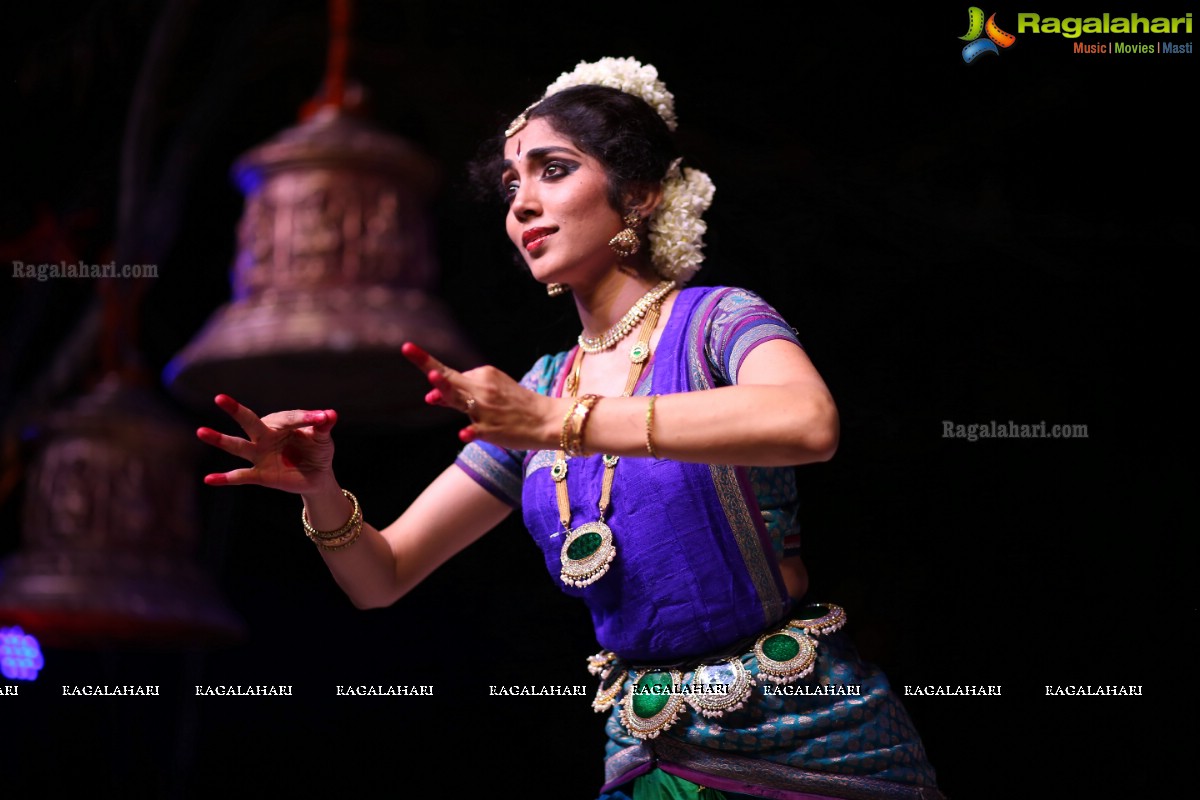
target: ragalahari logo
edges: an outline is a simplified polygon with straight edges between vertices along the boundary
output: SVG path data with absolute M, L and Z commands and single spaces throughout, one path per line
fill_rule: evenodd
M 958 38 L 969 43 L 962 50 L 963 61 L 969 64 L 979 56 L 985 53 L 999 54 L 999 48 L 1009 48 L 1015 41 L 1016 37 L 1000 29 L 995 22 L 995 13 L 984 21 L 984 12 L 978 7 L 970 7 L 968 11 L 968 33 Z M 980 38 L 986 32 L 987 39 Z

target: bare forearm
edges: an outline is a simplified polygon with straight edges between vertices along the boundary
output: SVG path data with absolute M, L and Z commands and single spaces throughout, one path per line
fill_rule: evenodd
M 388 606 L 400 599 L 445 561 L 496 526 L 510 513 L 511 509 L 480 486 L 456 466 L 451 466 L 429 485 L 396 520 L 381 531 L 364 522 L 361 535 L 351 546 L 335 551 L 322 551 L 322 555 L 335 580 L 357 607 L 372 608 Z M 311 524 L 321 530 L 336 530 L 346 522 L 352 512 L 352 504 L 343 499 L 340 488 L 330 486 L 303 496 Z
M 361 534 L 352 545 L 336 550 L 321 549 L 321 554 L 335 580 L 357 608 L 384 607 L 394 602 L 401 594 L 397 586 L 396 563 L 392 548 L 378 530 L 364 521 Z M 353 504 L 335 484 L 315 492 L 303 494 L 305 512 L 311 525 L 319 530 L 335 530 L 343 525 L 351 515 Z
M 395 556 L 389 544 L 379 531 L 364 522 L 361 538 L 351 547 L 337 551 L 322 551 L 322 555 L 335 581 L 355 606 L 362 609 L 387 607 L 397 601 L 411 587 L 403 588 L 398 583 Z
M 655 450 L 659 457 L 682 461 L 763 466 L 793 465 L 828 460 L 836 449 L 838 434 L 837 412 L 832 400 L 823 392 L 793 385 L 745 385 L 661 396 L 655 402 L 652 431 Z M 585 430 L 585 450 L 629 456 L 648 456 L 646 444 L 648 397 L 632 398 L 603 398 L 591 412 Z M 567 400 L 558 405 L 564 416 L 571 403 Z

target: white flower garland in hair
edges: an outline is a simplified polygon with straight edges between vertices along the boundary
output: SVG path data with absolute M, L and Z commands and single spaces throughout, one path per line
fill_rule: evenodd
M 615 89 L 642 98 L 661 116 L 671 131 L 677 130 L 677 122 L 674 109 L 674 97 L 658 77 L 657 69 L 651 65 L 644 65 L 632 58 L 618 58 L 606 57 L 590 63 L 581 61 L 572 72 L 563 72 L 557 80 L 549 85 L 544 94 L 544 98 L 568 88 L 583 85 L 599 85 Z
M 662 181 L 663 198 L 648 224 L 652 263 L 661 276 L 684 284 L 694 276 L 703 261 L 703 236 L 707 226 L 701 217 L 711 204 L 715 188 L 707 173 L 691 168 L 680 169 L 680 159 L 675 159 Z M 604 57 L 595 62 L 580 62 L 573 71 L 564 73 L 546 88 L 543 98 L 568 88 L 583 85 L 602 85 L 639 97 L 655 109 L 672 132 L 678 128 L 673 96 L 658 77 L 657 69 L 651 65 L 643 65 L 635 59 Z M 519 130 L 518 121 L 512 128 Z
M 715 187 L 707 173 L 691 168 L 679 169 L 680 159 L 675 159 L 662 183 L 663 193 L 661 203 L 652 216 L 648 225 L 652 259 L 655 269 L 664 277 L 672 279 L 682 284 L 688 282 L 698 270 L 703 260 L 703 235 L 708 227 L 701 216 L 711 205 Z

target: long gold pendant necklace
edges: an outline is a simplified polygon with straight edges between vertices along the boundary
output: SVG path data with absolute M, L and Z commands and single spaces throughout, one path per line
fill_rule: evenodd
M 604 472 L 599 508 L 599 519 L 571 529 L 571 511 L 567 483 L 567 456 L 560 448 L 550 473 L 555 482 L 560 521 L 567 535 L 560 553 L 561 570 L 560 579 L 564 584 L 579 587 L 590 585 L 605 575 L 616 554 L 613 532 L 604 521 L 610 504 L 613 481 L 619 456 L 603 454 Z M 650 356 L 649 341 L 657 324 L 663 298 L 659 297 L 646 311 L 637 339 L 630 352 L 631 365 L 622 397 L 630 397 Z M 577 397 L 581 365 L 586 351 L 582 347 L 577 350 L 565 387 L 570 398 Z

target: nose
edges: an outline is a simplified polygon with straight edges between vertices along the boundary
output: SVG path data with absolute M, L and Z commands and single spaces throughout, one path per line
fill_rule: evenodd
M 536 190 L 529 182 L 522 182 L 518 187 L 512 199 L 511 208 L 513 214 L 518 221 L 524 222 L 540 213 L 541 209 Z

